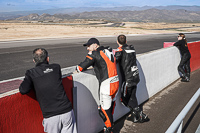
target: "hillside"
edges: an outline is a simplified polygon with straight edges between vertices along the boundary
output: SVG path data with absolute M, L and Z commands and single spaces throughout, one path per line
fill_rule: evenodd
M 54 21 L 54 22 L 58 21 L 62 21 L 72 19 L 102 19 L 112 21 L 124 21 L 141 22 L 200 22 L 200 11 L 189 11 L 181 9 L 175 10 L 169 10 L 151 9 L 146 9 L 148 10 L 134 11 L 98 11 L 88 12 L 78 13 L 73 15 L 65 14 L 57 14 L 53 15 L 47 14 L 46 13 L 41 15 L 37 14 L 31 14 L 27 16 L 23 16 L 18 18 L 16 18 L 16 20 L 27 21 Z
M 117 11 L 115 12 L 128 11 L 143 11 L 151 9 L 166 10 L 173 11 L 178 10 L 182 10 L 194 12 L 200 12 L 200 6 L 186 6 L 174 5 L 171 5 L 167 6 L 145 6 L 141 7 L 133 6 L 113 7 L 75 7 L 61 8 L 42 10 L 37 10 L 23 11 L 23 8 L 22 11 L 8 12 L 0 12 L 0 20 L 13 20 L 20 17 L 27 16 L 31 14 L 38 14 L 39 16 L 43 14 L 55 15 L 56 14 L 66 14 L 71 15 L 66 18 L 68 19 L 72 17 L 76 17 L 83 13 L 88 12 L 92 13 L 99 12 L 109 11 L 110 12 Z M 61 16 L 57 16 L 56 19 L 57 17 L 60 19 Z

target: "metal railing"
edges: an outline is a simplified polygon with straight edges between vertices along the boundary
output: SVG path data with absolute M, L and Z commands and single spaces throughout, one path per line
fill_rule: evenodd
M 177 133 L 181 133 L 182 131 L 183 120 L 187 114 L 188 112 L 196 101 L 200 95 L 200 88 L 199 88 L 187 104 L 179 114 L 173 122 L 165 133 L 174 133 L 177 129 Z

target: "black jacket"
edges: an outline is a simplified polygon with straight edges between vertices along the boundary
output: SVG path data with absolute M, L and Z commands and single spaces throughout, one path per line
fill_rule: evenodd
M 44 62 L 36 65 L 36 67 L 26 71 L 25 77 L 19 88 L 20 93 L 23 94 L 28 94 L 31 89 L 35 89 L 36 97 L 40 105 L 43 115 L 44 118 L 46 118 L 61 114 L 66 113 L 72 110 L 72 107 L 70 102 L 65 92 L 64 88 L 62 84 L 61 70 L 60 65 L 56 64 L 48 64 L 48 62 Z
M 139 78 L 139 74 L 136 62 L 136 55 L 134 47 L 132 45 L 128 46 L 129 45 L 125 44 L 123 46 L 118 48 L 115 54 L 116 60 L 118 64 L 119 62 L 121 74 L 122 75 L 122 79 L 124 82 L 125 80 L 127 84 L 128 83 L 127 87 L 136 86 L 140 80 Z
M 187 42 L 186 44 L 185 40 L 181 39 L 183 40 L 179 40 L 175 43 L 174 44 L 175 47 L 176 45 L 179 49 L 181 53 L 181 55 L 185 54 L 186 53 L 190 53 L 188 47 Z
M 117 72 L 116 63 L 114 56 L 112 52 L 112 48 L 108 47 L 106 47 L 100 46 L 97 50 L 92 52 L 92 54 L 89 54 L 87 55 L 85 60 L 79 64 L 77 69 L 78 71 L 82 71 L 86 70 L 89 66 L 93 66 L 96 76 L 100 83 L 101 83 L 105 80 L 111 77 L 116 76 L 117 76 Z

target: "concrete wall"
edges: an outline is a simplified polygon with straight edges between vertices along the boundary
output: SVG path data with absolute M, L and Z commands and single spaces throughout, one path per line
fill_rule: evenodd
M 139 55 L 137 55 L 137 62 L 139 70 L 140 77 L 140 81 L 138 85 L 137 93 L 136 93 L 139 104 L 140 104 L 147 100 L 152 96 L 179 78 L 179 73 L 178 75 L 177 67 L 180 61 L 180 57 L 179 50 L 175 47 L 168 48 L 162 49 Z M 95 133 L 101 131 L 103 128 L 104 124 L 101 118 L 99 117 L 97 108 L 99 103 L 98 93 L 98 89 L 99 85 L 94 73 L 92 68 L 92 70 L 88 70 L 77 74 L 73 74 L 74 87 L 74 94 L 76 101 L 74 105 L 76 112 L 77 119 L 78 131 L 82 133 Z M 128 113 L 129 109 L 123 106 L 120 101 L 120 87 L 117 96 L 116 106 L 114 116 L 114 121 L 116 121 L 127 113 Z M 118 68 L 119 75 L 120 73 Z M 87 123 L 85 122 L 87 119 Z M 121 81 L 120 84 L 121 87 Z
M 1 91 L 0 98 L 0 133 L 19 133 L 23 132 L 36 133 L 43 133 L 42 120 L 42 113 L 39 106 L 38 102 L 36 101 L 34 91 L 27 95 L 21 95 L 17 88 L 21 82 L 21 79 L 14 80 L 5 82 L 0 82 L 0 89 L 7 87 L 6 90 L 13 90 L 8 92 Z M 179 51 L 175 46 L 166 48 L 139 55 L 137 55 L 137 63 L 139 68 L 140 78 L 140 83 L 138 84 L 137 95 L 138 100 L 139 104 L 145 101 L 179 78 L 177 68 L 180 61 L 180 55 Z M 94 72 L 92 69 L 85 72 L 74 74 L 71 76 L 63 77 L 63 81 L 64 87 L 68 96 L 73 104 L 74 110 L 76 114 L 77 121 L 77 125 L 79 133 L 95 133 L 103 129 L 104 124 L 102 120 L 98 114 L 97 105 L 99 104 L 98 95 L 98 82 L 94 74 Z M 193 42 L 188 45 L 192 56 L 191 61 L 191 67 L 192 71 L 200 68 L 200 42 Z M 120 103 L 120 93 L 118 93 L 117 98 L 116 109 L 114 115 L 114 122 L 120 118 L 129 111 L 129 110 Z M 62 73 L 65 74 L 75 70 L 75 67 L 71 67 L 69 71 L 63 68 Z
M 99 88 L 99 84 L 94 72 L 93 69 L 91 69 L 77 74 L 73 74 L 74 88 L 74 93 L 73 91 L 74 97 L 74 108 L 77 120 L 77 122 L 78 132 L 83 133 L 95 133 L 99 132 L 103 129 L 104 125 L 104 121 L 100 118 L 98 110 L 99 100 L 98 90 Z M 115 110 L 114 113 L 114 121 L 118 120 L 120 118 L 125 114 L 129 112 L 129 109 L 122 105 L 120 101 L 120 88 L 116 96 L 117 97 Z M 120 86 L 121 84 L 121 79 L 120 81 Z
M 191 54 L 191 58 L 190 62 L 191 64 L 190 63 L 191 69 L 191 71 L 194 71 L 200 68 L 200 52 L 199 54 L 200 50 L 200 41 L 196 41 L 198 42 L 192 42 L 188 44 L 188 47 Z
M 16 88 L 17 89 L 4 93 L 7 95 L 3 96 L 2 97 L 3 94 L 0 95 L 0 133 L 43 133 L 44 131 L 42 124 L 43 117 L 42 114 L 39 104 L 36 99 L 35 93 L 36 92 L 32 91 L 26 95 L 22 95 L 20 94 L 18 89 Z M 66 76 L 68 77 L 63 77 L 63 84 L 68 97 L 71 102 L 73 102 L 73 97 L 72 93 L 73 85 L 72 76 Z M 13 80 L 12 82 L 15 82 L 15 87 L 19 87 L 20 83 L 18 78 L 17 80 Z M 0 88 L 5 87 L 5 83 L 0 83 Z
M 190 64 L 191 70 L 192 71 L 194 71 L 200 68 L 200 58 L 199 54 L 200 48 L 200 41 L 197 41 L 193 42 L 189 42 L 188 44 L 188 48 L 191 54 Z M 164 48 L 174 46 L 172 45 L 176 42 L 164 42 L 163 45 Z
M 167 48 L 154 51 L 140 55 L 137 56 L 140 78 L 141 79 L 138 85 L 138 89 L 137 94 L 139 104 L 143 102 L 154 95 L 155 94 L 160 91 L 167 86 L 179 78 L 179 74 L 177 70 L 178 65 L 180 61 L 180 55 L 179 50 L 175 47 L 171 47 Z

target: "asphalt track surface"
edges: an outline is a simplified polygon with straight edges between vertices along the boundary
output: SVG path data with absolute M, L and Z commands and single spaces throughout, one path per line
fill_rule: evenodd
M 66 38 L 61 39 L 54 39 L 36 40 L 18 41 L 0 42 L 0 81 L 23 76 L 26 70 L 34 67 L 34 63 L 32 61 L 32 50 L 38 47 L 42 47 L 47 49 L 49 53 L 51 63 L 59 63 L 62 68 L 73 66 L 78 64 L 85 59 L 87 53 L 86 49 L 81 45 L 86 42 L 89 38 L 72 39 Z M 161 92 L 152 97 L 147 101 L 143 105 L 144 112 L 150 117 L 150 121 L 145 123 L 133 123 L 128 116 L 126 120 L 124 116 L 123 118 L 116 122 L 115 129 L 115 133 L 164 133 L 176 117 L 195 93 L 200 86 L 200 70 L 197 70 L 191 73 L 191 81 L 188 83 L 184 83 L 180 82 L 180 79 L 176 81 Z M 128 44 L 131 44 L 135 47 L 137 54 L 140 54 L 159 49 L 163 47 L 163 42 L 173 42 L 177 41 L 177 34 L 154 34 L 150 35 L 139 35 L 127 36 Z M 200 103 L 200 97 L 197 101 L 193 106 L 184 120 L 183 129 L 183 133 L 194 133 L 198 127 L 200 123 L 200 109 L 199 111 Z M 113 37 L 97 37 L 102 45 L 117 48 L 116 39 L 117 36 Z M 200 33 L 185 33 L 187 38 L 188 42 L 200 40 Z
M 76 38 L 72 39 L 68 38 L 57 39 L 29 40 L 16 41 L 0 42 L 0 81 L 15 78 L 24 76 L 25 71 L 35 66 L 32 60 L 32 50 L 38 47 L 42 47 L 48 50 L 50 58 L 50 63 L 56 63 L 60 64 L 62 68 L 64 68 L 77 65 L 84 60 L 87 53 L 86 48 L 82 46 L 89 38 Z M 137 54 L 145 53 L 150 51 L 159 49 L 163 47 L 163 42 L 173 42 L 177 41 L 178 34 L 154 34 L 150 35 L 149 34 L 145 35 L 137 35 L 127 36 L 128 44 L 134 45 Z M 117 36 L 112 37 L 97 37 L 99 40 L 101 45 L 106 46 L 110 46 L 113 48 L 117 48 L 116 40 Z M 200 40 L 200 33 L 185 33 L 187 38 L 188 42 Z
M 180 79 L 179 79 L 167 87 L 162 90 L 162 91 L 152 97 L 142 105 L 141 106 L 146 114 L 149 116 L 150 120 L 149 122 L 141 123 L 134 123 L 131 121 L 131 117 L 130 115 L 122 118 L 118 121 L 115 124 L 114 130 L 115 132 L 113 133 L 165 133 L 170 126 L 178 115 L 186 105 L 195 93 L 200 87 L 200 79 L 199 77 L 200 73 L 200 69 L 197 70 L 191 73 L 191 78 L 190 82 L 181 82 Z M 182 133 L 196 133 L 197 129 L 200 125 L 200 97 L 199 97 L 186 116 L 183 120 Z

